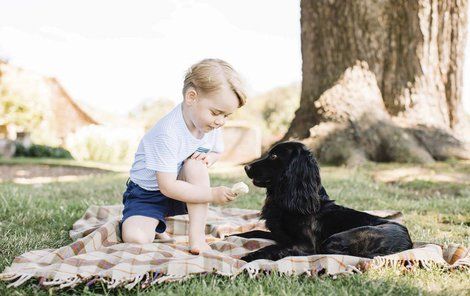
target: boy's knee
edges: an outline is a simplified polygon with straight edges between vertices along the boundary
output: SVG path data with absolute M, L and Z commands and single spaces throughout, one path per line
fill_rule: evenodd
M 184 167 L 185 166 L 193 168 L 207 168 L 207 167 L 203 161 L 194 159 L 186 159 L 184 163 Z
M 155 237 L 155 233 L 149 234 L 151 233 L 147 233 L 140 228 L 136 228 L 131 231 L 127 231 L 123 230 L 122 237 L 124 243 L 129 243 L 146 244 L 151 243 L 153 242 Z
M 188 159 L 184 162 L 183 169 L 187 172 L 198 172 L 196 173 L 207 172 L 208 170 L 206 164 L 202 161 L 200 160 Z
M 190 183 L 200 185 L 209 186 L 210 184 L 209 174 L 208 169 L 204 162 L 200 161 L 201 160 L 187 159 L 184 164 L 179 178 L 180 179 Z

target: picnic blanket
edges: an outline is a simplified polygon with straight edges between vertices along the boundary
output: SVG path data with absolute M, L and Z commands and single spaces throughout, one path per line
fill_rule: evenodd
M 82 283 L 89 285 L 102 281 L 109 289 L 122 286 L 130 289 L 139 284 L 144 288 L 157 283 L 187 279 L 196 274 L 211 273 L 234 277 L 244 272 L 254 276 L 261 272 L 277 272 L 288 275 L 293 274 L 305 274 L 313 276 L 324 274 L 336 276 L 342 274 L 360 273 L 372 268 L 387 266 L 406 269 L 421 267 L 439 266 L 448 270 L 460 268 L 470 270 L 470 259 L 469 250 L 463 246 L 453 244 L 445 246 L 434 244 L 416 243 L 413 249 L 387 256 L 372 259 L 340 255 L 319 255 L 287 257 L 277 261 L 259 260 L 248 263 L 239 259 L 247 253 L 274 243 L 273 241 L 264 239 L 246 239 L 234 236 L 225 237 L 230 234 L 265 228 L 264 222 L 259 220 L 259 211 L 231 208 L 222 208 L 210 207 L 206 229 L 207 238 L 212 250 L 198 255 L 190 255 L 187 241 L 188 215 L 169 217 L 167 230 L 173 239 L 166 241 L 156 240 L 152 243 L 143 245 L 122 243 L 119 231 L 122 206 L 90 206 L 82 218 L 75 222 L 69 234 L 74 242 L 58 249 L 47 249 L 28 252 L 15 258 L 11 266 L 6 268 L 0 275 L 0 280 L 13 281 L 9 286 L 17 287 L 32 278 L 37 278 L 40 285 L 62 288 L 75 286 Z M 400 219 L 401 213 L 393 211 L 369 211 L 369 213 L 392 219 Z

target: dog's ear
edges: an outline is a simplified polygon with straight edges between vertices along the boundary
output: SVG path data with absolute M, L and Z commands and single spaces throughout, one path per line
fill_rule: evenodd
M 318 165 L 311 152 L 306 149 L 301 151 L 298 155 L 294 156 L 291 162 L 283 173 L 277 185 L 277 193 L 276 199 L 286 208 L 291 212 L 297 212 L 303 214 L 312 214 L 318 211 L 320 204 L 320 200 L 319 191 L 321 187 L 321 182 Z

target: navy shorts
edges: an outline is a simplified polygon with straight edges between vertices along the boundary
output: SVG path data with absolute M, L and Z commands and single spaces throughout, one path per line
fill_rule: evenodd
M 150 191 L 140 187 L 129 179 L 126 183 L 127 188 L 123 195 L 123 205 L 124 203 L 123 217 L 120 225 L 128 218 L 132 216 L 139 215 L 153 218 L 160 221 L 156 228 L 156 232 L 163 233 L 166 229 L 166 217 L 184 214 L 188 214 L 187 210 L 186 203 L 172 199 L 162 194 L 159 190 L 155 191 Z

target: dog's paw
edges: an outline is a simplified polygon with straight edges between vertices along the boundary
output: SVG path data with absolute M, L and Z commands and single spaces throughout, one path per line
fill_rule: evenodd
M 240 258 L 242 260 L 247 262 L 251 262 L 255 260 L 260 259 L 255 252 L 251 253 L 250 253 Z
M 254 260 L 253 258 L 248 255 L 246 256 L 244 256 L 239 259 L 247 262 L 255 261 Z

